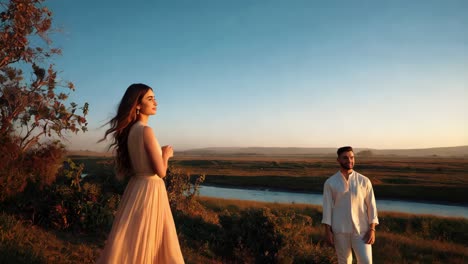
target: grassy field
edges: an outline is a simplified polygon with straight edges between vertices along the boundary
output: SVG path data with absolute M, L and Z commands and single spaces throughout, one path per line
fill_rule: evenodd
M 336 263 L 335 251 L 322 241 L 321 210 L 319 206 L 292 204 L 282 204 L 198 197 L 195 204 L 187 210 L 173 211 L 179 238 L 186 263 Z M 268 188 L 295 191 L 321 192 L 324 180 L 338 170 L 333 157 L 295 157 L 227 156 L 209 157 L 181 156 L 173 160 L 171 165 L 193 175 L 207 174 L 206 183 L 242 187 Z M 377 240 L 373 248 L 374 263 L 466 263 L 468 259 L 468 219 L 389 213 L 379 213 L 380 224 L 377 229 Z M 464 194 L 468 190 L 467 159 L 434 158 L 371 157 L 358 159 L 356 170 L 368 176 L 374 184 L 377 198 L 387 197 L 396 199 L 427 200 L 467 204 Z M 93 263 L 105 243 L 106 232 L 47 229 L 10 212 L 1 212 L 0 217 L 0 263 Z M 113 180 L 112 157 L 73 156 L 74 161 L 85 165 L 84 173 Z
M 307 157 L 291 156 L 287 157 L 261 156 L 181 156 L 174 159 L 171 164 L 193 175 L 206 174 L 205 184 L 249 188 L 264 188 L 291 191 L 322 193 L 324 181 L 338 170 L 335 157 Z M 420 200 L 444 203 L 468 204 L 468 200 L 465 195 L 468 191 L 468 158 L 447 158 L 435 157 L 417 158 L 395 157 L 357 157 L 355 169 L 370 178 L 374 186 L 376 198 L 399 199 L 416 201 Z M 103 166 L 112 160 L 108 157 L 76 157 L 72 158 L 85 164 L 85 172 L 108 177 L 113 173 L 109 166 Z
M 380 218 L 380 224 L 377 228 L 377 238 L 373 248 L 374 263 L 465 263 L 468 259 L 468 220 L 457 218 L 445 218 L 429 216 L 388 213 L 381 213 Z M 298 205 L 267 203 L 246 201 L 203 198 L 201 203 L 212 211 L 220 213 L 225 210 L 234 211 L 239 211 L 254 207 L 267 207 L 280 216 L 287 216 L 294 212 L 294 216 L 306 216 L 311 218 L 311 228 L 300 228 L 300 234 L 290 234 L 289 239 L 301 241 L 309 246 L 302 245 L 304 249 L 327 256 L 329 263 L 333 263 L 337 260 L 330 253 L 322 240 L 321 211 L 320 207 L 305 205 Z M 297 254 L 307 255 L 307 252 L 297 252 Z
M 15 216 L 4 213 L 0 213 L 0 263 L 36 264 L 51 263 L 61 263 L 65 264 L 80 263 L 94 263 L 94 259 L 101 250 L 94 242 L 96 238 L 91 236 L 82 234 L 80 235 L 62 232 L 47 230 L 24 221 L 18 220 Z
M 322 241 L 321 207 L 297 204 L 293 205 L 207 198 L 199 198 L 200 207 L 193 212 L 175 212 L 174 216 L 183 253 L 186 263 L 255 263 L 255 246 L 264 244 L 273 240 L 277 242 L 275 263 L 336 263 L 334 251 Z M 373 247 L 374 263 L 465 263 L 468 259 L 468 220 L 466 219 L 388 213 L 384 213 L 380 215 L 380 224 L 377 228 L 376 242 Z M 60 232 L 47 230 L 17 219 L 13 216 L 2 213 L 0 217 L 0 263 L 93 263 L 98 256 L 105 238 L 91 234 Z M 226 230 L 227 222 L 239 219 L 239 215 L 248 216 L 241 219 L 250 231 L 257 229 L 264 230 L 265 226 L 257 222 L 258 212 L 262 221 L 266 220 L 273 225 L 273 232 L 260 233 L 253 237 L 255 244 L 250 243 L 241 230 L 234 229 Z M 230 241 L 242 241 L 238 244 L 233 246 L 234 250 L 225 250 Z M 266 214 L 265 220 L 261 216 Z M 272 237 L 272 233 L 278 234 Z

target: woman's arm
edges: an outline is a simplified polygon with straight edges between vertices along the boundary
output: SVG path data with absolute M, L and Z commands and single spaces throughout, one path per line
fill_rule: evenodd
M 156 137 L 153 132 L 152 127 L 145 126 L 143 132 L 144 146 L 154 171 L 159 177 L 164 178 L 166 174 L 168 166 L 168 160 L 173 156 L 173 152 L 172 147 L 168 146 L 161 148 Z

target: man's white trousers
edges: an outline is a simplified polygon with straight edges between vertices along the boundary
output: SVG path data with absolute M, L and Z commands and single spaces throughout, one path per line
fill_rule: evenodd
M 370 244 L 366 244 L 363 240 L 362 237 L 357 234 L 345 233 L 341 233 L 337 234 L 334 234 L 334 242 L 339 264 L 351 264 L 353 259 L 351 250 L 353 250 L 357 259 L 357 264 L 372 264 L 372 248 Z

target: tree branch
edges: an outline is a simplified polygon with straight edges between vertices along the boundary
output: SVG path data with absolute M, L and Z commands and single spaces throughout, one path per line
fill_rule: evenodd
M 20 146 L 22 150 L 23 153 L 27 151 L 33 144 L 37 143 L 40 137 L 46 133 L 42 132 L 37 135 L 33 137 L 30 140 L 29 139 L 23 147 L 23 142 L 21 142 Z

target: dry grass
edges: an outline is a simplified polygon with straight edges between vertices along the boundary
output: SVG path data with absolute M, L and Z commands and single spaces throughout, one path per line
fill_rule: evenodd
M 398 234 L 394 234 L 386 232 L 379 232 L 373 250 L 374 258 L 376 263 L 455 263 L 460 264 L 465 263 L 468 259 L 468 248 L 466 245 L 462 245 L 449 242 L 443 242 L 436 240 L 426 240 L 418 237 Z
M 280 219 L 280 227 L 287 239 L 286 247 L 279 251 L 279 263 L 292 263 L 304 261 L 304 263 L 337 263 L 332 248 L 325 246 L 322 240 L 321 207 L 301 204 L 282 204 L 200 197 L 198 200 L 202 206 L 191 212 L 175 212 L 175 218 L 183 253 L 187 263 L 225 263 L 224 258 L 213 251 L 220 230 L 218 216 L 227 212 L 236 213 L 253 208 L 267 208 Z M 465 236 L 468 232 L 468 219 L 446 218 L 395 213 L 381 213 L 381 223 L 377 229 L 377 241 L 373 248 L 374 263 L 465 263 L 468 258 L 468 249 Z M 0 217 L 0 263 L 92 263 L 98 255 L 103 242 L 102 238 L 69 233 L 59 233 L 42 229 L 3 213 Z M 311 218 L 310 222 L 299 220 L 304 217 Z
M 23 221 L 19 221 L 12 216 L 2 213 L 0 216 L 0 263 L 13 263 L 18 264 L 25 263 L 93 263 L 99 251 L 97 247 L 87 243 L 76 236 L 68 234 L 62 234 L 67 240 L 61 239 L 59 234 L 48 231 Z
M 210 175 L 245 176 L 329 176 L 335 173 L 339 169 L 334 157 L 315 157 L 311 158 L 297 157 L 284 158 L 268 157 L 211 157 L 185 157 L 175 158 L 173 162 L 177 166 L 196 174 L 203 173 Z M 411 158 L 393 157 L 361 158 L 357 157 L 356 165 L 356 169 L 368 176 L 387 182 L 383 179 L 390 179 L 394 176 L 398 179 L 403 176 L 409 181 L 427 184 L 431 183 L 438 184 L 464 184 L 468 185 L 468 177 L 465 172 L 468 170 L 468 159 L 464 158 Z
M 468 234 L 468 220 L 460 218 L 439 217 L 398 213 L 381 213 L 381 223 L 378 227 L 377 241 L 373 248 L 374 263 L 465 263 L 468 258 L 468 248 L 466 234 Z M 315 206 L 300 204 L 282 204 L 237 200 L 220 199 L 204 197 L 199 197 L 200 202 L 208 208 L 216 212 L 231 211 L 239 211 L 254 207 L 267 207 L 274 211 L 292 211 L 312 217 L 312 225 L 306 229 L 302 227 L 301 231 L 307 234 L 310 240 L 303 248 L 318 248 L 326 255 L 322 240 L 321 211 L 320 206 Z

